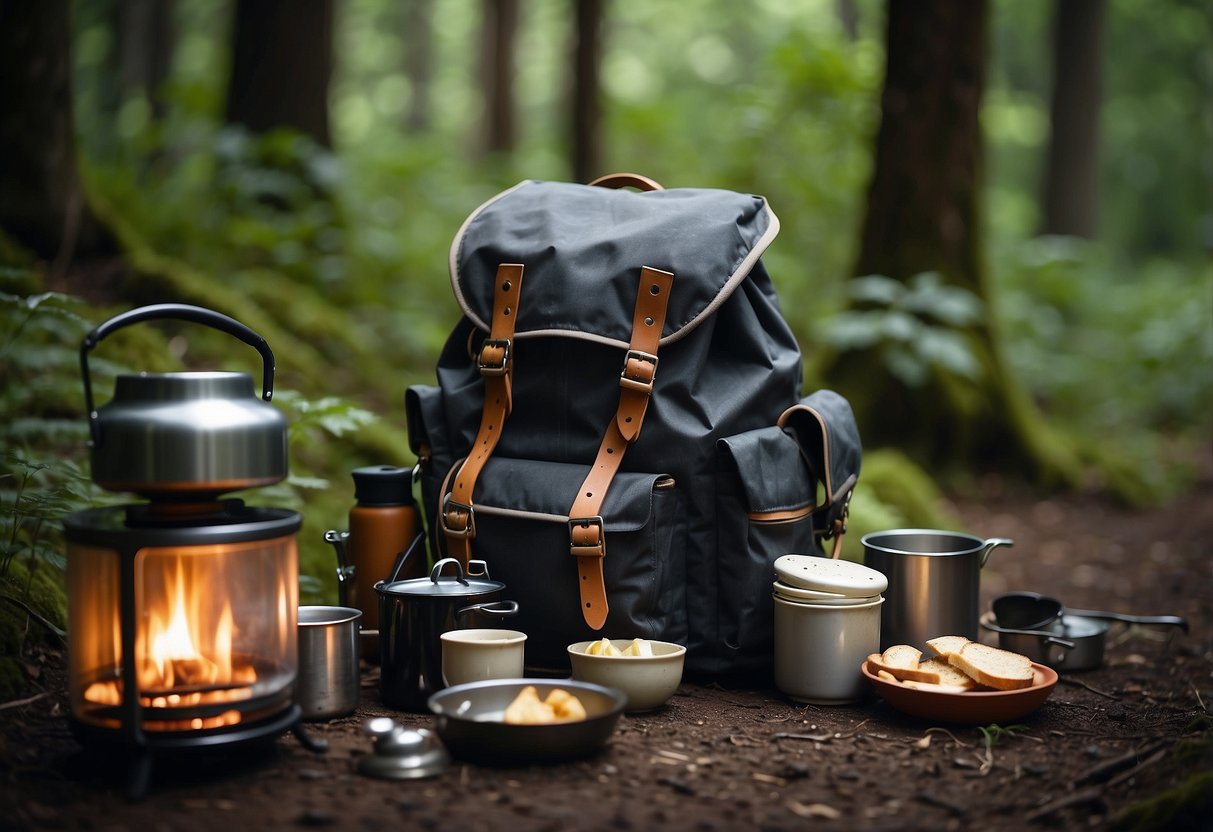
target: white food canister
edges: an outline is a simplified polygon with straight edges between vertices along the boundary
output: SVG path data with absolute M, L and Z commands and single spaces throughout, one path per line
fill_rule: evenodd
M 839 704 L 859 700 L 867 689 L 860 667 L 869 654 L 880 651 L 880 612 L 888 582 L 882 573 L 857 563 L 809 555 L 789 554 L 775 560 L 774 605 L 774 666 L 776 686 L 793 700 L 816 704 Z

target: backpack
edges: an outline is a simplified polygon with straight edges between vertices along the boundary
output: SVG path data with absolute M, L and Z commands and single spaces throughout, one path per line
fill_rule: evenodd
M 620 173 L 586 185 L 526 180 L 476 208 L 459 230 L 449 250 L 452 287 L 462 315 L 437 360 L 437 385 L 411 385 L 405 397 L 409 443 L 417 456 L 432 558 L 478 559 L 520 609 L 507 626 L 527 632 L 526 666 L 539 673 L 568 671 L 567 645 L 583 639 L 640 637 L 684 644 L 688 675 L 715 678 L 772 671 L 774 559 L 783 554 L 821 552 L 821 538 L 840 537 L 861 463 L 858 431 L 847 400 L 825 389 L 801 399 L 802 357 L 760 257 L 779 231 L 778 221 L 763 197 L 713 189 L 664 189 L 644 177 Z

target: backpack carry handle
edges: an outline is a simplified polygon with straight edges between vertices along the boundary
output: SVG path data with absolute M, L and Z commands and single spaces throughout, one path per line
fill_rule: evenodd
M 626 172 L 620 172 L 599 177 L 590 182 L 590 186 L 597 186 L 615 189 L 624 188 L 632 188 L 642 191 L 660 191 L 665 190 L 661 184 L 654 180 L 641 174 Z

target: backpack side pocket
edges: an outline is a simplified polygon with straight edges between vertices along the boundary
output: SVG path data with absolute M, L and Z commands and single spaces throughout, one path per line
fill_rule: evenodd
M 813 510 L 816 503 L 815 478 L 792 434 L 774 425 L 718 440 L 717 521 L 718 640 L 722 669 L 746 673 L 770 672 L 773 660 L 773 560 L 787 553 L 816 554 L 813 531 Z

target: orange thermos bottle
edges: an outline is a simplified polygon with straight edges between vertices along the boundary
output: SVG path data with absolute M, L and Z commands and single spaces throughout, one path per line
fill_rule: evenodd
M 352 473 L 355 489 L 355 505 L 350 509 L 348 534 L 329 532 L 326 536 L 338 550 L 341 604 L 362 610 L 362 632 L 371 638 L 372 645 L 377 642 L 379 623 L 378 597 L 373 585 L 389 578 L 398 558 L 409 546 L 420 530 L 419 516 L 412 490 L 413 473 L 411 469 L 385 465 L 356 468 Z M 403 571 L 422 573 L 425 564 L 409 562 L 394 580 L 418 576 Z

